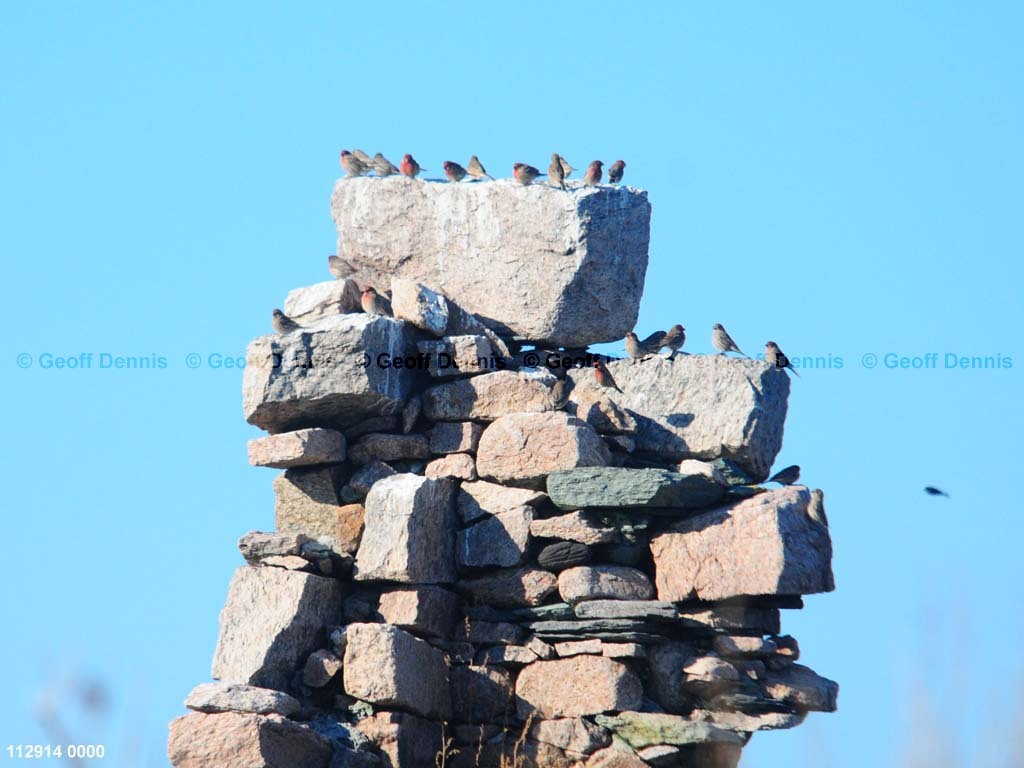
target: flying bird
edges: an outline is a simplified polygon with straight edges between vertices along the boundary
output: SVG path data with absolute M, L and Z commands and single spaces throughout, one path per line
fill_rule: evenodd
M 586 186 L 595 186 L 600 184 L 603 172 L 603 164 L 601 160 L 596 160 L 590 163 L 584 174 L 583 181 Z
M 379 294 L 373 287 L 368 287 L 361 292 L 361 305 L 364 312 L 371 315 L 388 316 L 393 316 L 387 299 Z
M 272 315 L 272 325 L 275 331 L 280 334 L 287 334 L 301 329 L 300 325 L 286 315 L 279 309 L 274 309 Z
M 563 173 L 564 178 L 569 178 L 570 176 L 575 170 L 563 156 L 559 156 L 559 162 L 562 167 Z
M 449 181 L 454 183 L 462 181 L 467 176 L 467 170 L 460 165 L 451 161 L 444 161 L 443 166 L 444 172 Z
M 422 170 L 420 166 L 410 154 L 405 154 L 402 161 L 401 160 L 400 169 L 401 173 L 411 178 L 415 178 Z
M 782 469 L 769 478 L 768 482 L 776 482 L 782 485 L 790 485 L 794 484 L 799 480 L 800 474 L 800 465 L 792 465 Z
M 719 351 L 719 354 L 724 354 L 731 351 L 742 355 L 747 358 L 748 356 L 741 351 L 728 333 L 719 322 L 713 325 L 712 342 L 715 349 Z
M 374 157 L 372 161 L 372 166 L 375 172 L 378 177 L 386 177 L 400 173 L 400 169 L 393 164 L 386 158 L 379 151 Z
M 360 149 L 353 149 L 352 154 L 359 160 L 363 163 L 368 166 L 372 166 L 372 158 L 370 158 L 368 154 Z
M 770 341 L 766 343 L 765 354 L 765 358 L 768 363 L 779 369 L 787 369 L 791 371 L 796 375 L 799 376 L 798 372 L 791 364 L 790 360 L 782 351 L 774 341 Z
M 484 167 L 476 155 L 473 155 L 470 159 L 467 168 L 468 174 L 475 179 L 480 179 L 485 178 L 493 180 L 493 177 L 489 175 Z
M 328 258 L 328 268 L 332 275 L 337 279 L 344 279 L 352 275 L 355 271 L 349 263 L 336 255 L 330 255 Z
M 623 393 L 616 383 L 611 373 L 603 361 L 599 359 L 594 363 L 596 381 L 602 388 L 611 388 Z
M 353 154 L 347 150 L 342 150 L 340 157 L 340 164 L 348 177 L 356 177 L 364 175 L 369 171 L 369 166 Z
M 670 359 L 674 358 L 676 353 L 682 348 L 685 342 L 685 328 L 680 324 L 676 324 L 665 333 L 661 342 L 661 348 L 667 348 L 671 350 Z
M 565 174 L 561 159 L 557 153 L 552 153 L 551 162 L 548 169 L 548 175 L 549 181 L 553 186 L 557 186 L 564 191 L 565 187 Z
M 513 175 L 516 181 L 523 185 L 530 185 L 540 175 L 540 171 L 534 167 L 523 163 L 515 163 L 513 166 Z
M 932 496 L 940 496 L 950 498 L 948 493 L 936 487 L 932 486 L 926 486 L 924 489 L 925 493 Z
M 617 160 L 609 167 L 608 174 L 608 181 L 612 184 L 618 184 L 621 180 L 623 176 L 624 170 L 626 163 L 622 160 Z

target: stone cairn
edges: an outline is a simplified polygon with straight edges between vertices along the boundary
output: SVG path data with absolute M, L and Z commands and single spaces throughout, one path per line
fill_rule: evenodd
M 561 190 L 510 183 L 439 184 L 397 177 L 342 179 L 335 186 L 331 209 L 339 231 L 338 254 L 351 276 L 291 291 L 283 307 L 302 329 L 259 337 L 249 345 L 243 392 L 245 418 L 270 434 L 249 443 L 250 463 L 285 470 L 274 479 L 276 533 L 246 533 L 238 544 L 245 561 L 231 580 L 212 668 L 214 682 L 198 685 L 184 703 L 192 711 L 170 723 L 170 763 L 179 767 L 512 766 L 734 766 L 753 731 L 794 727 L 811 711 L 834 711 L 839 686 L 798 663 L 798 643 L 780 632 L 780 609 L 802 608 L 802 594 L 832 591 L 831 544 L 820 491 L 801 486 L 761 487 L 781 446 L 790 384 L 787 373 L 761 361 L 700 354 L 607 362 L 622 392 L 598 386 L 587 345 L 621 339 L 636 323 L 648 257 L 650 206 L 644 191 L 606 186 Z M 390 296 L 394 318 L 360 310 L 360 289 L 369 285 Z M 572 384 L 567 403 L 551 395 L 559 378 Z

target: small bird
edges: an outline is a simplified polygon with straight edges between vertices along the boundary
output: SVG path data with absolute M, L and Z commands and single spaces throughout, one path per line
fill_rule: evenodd
M 371 315 L 393 316 L 387 299 L 379 294 L 373 287 L 368 287 L 361 292 L 361 305 L 364 312 Z
M 286 334 L 302 329 L 300 325 L 286 315 L 279 309 L 274 309 L 272 315 L 272 325 L 275 331 L 280 334 Z
M 563 173 L 564 178 L 569 178 L 574 171 L 575 170 L 563 156 L 559 156 L 559 161 L 562 167 Z
M 455 183 L 463 180 L 467 174 L 467 170 L 460 165 L 451 161 L 444 161 L 443 166 L 444 172 L 449 181 Z
M 353 155 L 367 166 L 372 166 L 373 161 L 368 154 L 360 149 L 356 149 L 352 151 Z
M 635 333 L 631 331 L 626 334 L 625 341 L 625 347 L 627 352 L 632 359 L 640 359 L 656 353 L 661 348 L 665 333 L 661 331 L 657 331 L 641 341 Z
M 516 181 L 523 185 L 530 185 L 540 175 L 540 171 L 534 167 L 523 163 L 515 163 L 513 166 L 513 175 Z
M 420 166 L 410 154 L 405 154 L 402 161 L 401 160 L 400 169 L 401 173 L 411 178 L 415 178 L 422 170 Z
M 741 351 L 728 333 L 719 322 L 713 325 L 712 342 L 715 349 L 721 354 L 732 351 L 747 357 L 749 357 Z
M 800 465 L 792 465 L 782 469 L 769 478 L 768 482 L 776 482 L 782 485 L 790 485 L 794 484 L 799 480 L 800 474 Z
M 787 357 L 774 341 L 770 341 L 766 343 L 765 354 L 765 360 L 771 365 L 779 369 L 787 369 L 793 372 L 795 375 L 799 376 L 798 371 L 792 366 L 790 361 Z
M 552 153 L 551 162 L 548 169 L 548 177 L 551 184 L 558 187 L 563 190 L 565 189 L 565 174 L 561 159 L 557 153 Z
M 347 150 L 342 150 L 340 157 L 340 164 L 348 177 L 356 177 L 364 175 L 369 171 L 369 166 L 352 153 Z
M 484 167 L 476 155 L 472 155 L 468 163 L 467 168 L 468 174 L 475 179 L 480 179 L 485 178 L 493 180 L 493 177 L 489 175 Z
M 603 172 L 603 164 L 601 160 L 596 160 L 591 162 L 584 174 L 583 181 L 586 186 L 595 186 L 600 184 Z
M 614 389 L 621 393 L 622 391 L 616 383 L 611 373 L 608 369 L 604 362 L 599 359 L 594 362 L 595 374 L 597 382 L 601 387 Z
M 570 382 L 566 379 L 559 379 L 552 388 L 549 394 L 548 403 L 552 410 L 561 410 L 568 402 L 570 390 Z
M 379 151 L 374 157 L 372 161 L 372 166 L 375 172 L 378 177 L 386 177 L 400 173 L 399 168 L 394 165 L 386 158 Z
M 328 268 L 332 275 L 337 279 L 345 279 L 353 274 L 354 270 L 350 264 L 336 255 L 330 255 L 328 258 Z
M 622 159 L 616 161 L 609 167 L 608 174 L 608 181 L 612 184 L 618 184 L 621 180 L 623 176 L 625 166 L 626 164 Z
M 673 359 L 678 351 L 682 348 L 685 342 L 685 328 L 680 324 L 676 324 L 669 329 L 664 335 L 661 342 L 661 348 L 667 348 L 671 350 L 670 359 Z
M 932 486 L 927 486 L 923 489 L 928 495 L 935 496 L 940 496 L 950 498 L 948 493 L 936 487 Z

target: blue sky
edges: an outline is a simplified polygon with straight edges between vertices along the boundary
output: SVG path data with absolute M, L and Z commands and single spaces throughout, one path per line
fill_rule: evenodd
M 491 172 L 507 176 L 514 160 L 544 167 L 552 150 L 581 167 L 594 158 L 627 160 L 626 181 L 649 190 L 653 208 L 651 259 L 639 323 L 641 335 L 679 321 L 689 329 L 688 350 L 708 352 L 710 325 L 721 321 L 748 351 L 773 337 L 791 357 L 832 357 L 832 367 L 805 370 L 794 385 L 781 464 L 801 463 L 807 483 L 824 488 L 834 543 L 837 590 L 782 618 L 812 668 L 841 682 L 840 713 L 813 716 L 798 730 L 755 735 L 742 765 L 911 765 L 928 741 L 955 765 L 1010 765 L 1000 749 L 1019 715 L 1022 520 L 1013 497 L 1021 459 L 1022 325 L 1022 10 L 1011 3 L 733 4 L 725 8 L 667 3 L 629 12 L 622 3 L 408 4 L 146 4 L 7 4 L 0 27 L 0 250 L 11 325 L 0 352 L 8 410 L 2 450 L 6 545 L 0 595 L 7 620 L 1 646 L 8 665 L 0 711 L 3 744 L 43 740 L 30 706 L 39 689 L 82 676 L 103 678 L 111 689 L 112 722 L 78 724 L 79 739 L 106 742 L 110 765 L 162 765 L 166 725 L 193 684 L 206 680 L 239 534 L 273 526 L 272 472 L 247 467 L 239 371 L 184 366 L 187 353 L 240 355 L 290 288 L 322 280 L 335 239 L 327 205 L 341 147 L 382 151 L 394 160 L 409 150 L 429 169 L 477 153 Z M 98 368 L 101 354 L 166 357 L 167 368 L 139 372 Z M 1009 357 L 1011 367 L 994 370 L 945 369 L 945 354 Z M 88 370 L 40 369 L 41 356 L 89 353 L 96 355 Z M 939 352 L 938 368 L 887 368 L 886 354 L 911 357 Z M 941 485 L 953 498 L 926 498 L 925 484 Z

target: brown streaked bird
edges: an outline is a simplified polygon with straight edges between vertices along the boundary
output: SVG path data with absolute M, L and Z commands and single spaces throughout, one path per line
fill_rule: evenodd
M 444 172 L 449 181 L 455 183 L 463 180 L 467 174 L 467 170 L 460 165 L 451 161 L 444 161 L 443 166 Z
M 402 174 L 410 178 L 414 178 L 423 170 L 420 166 L 410 154 L 405 154 L 400 165 L 400 170 Z
M 349 263 L 336 255 L 330 255 L 328 258 L 328 268 L 332 275 L 337 279 L 344 279 L 351 276 L 355 271 Z
M 626 165 L 622 159 L 616 161 L 609 167 L 608 174 L 608 181 L 612 184 L 618 184 L 622 179 L 624 173 L 624 169 Z
M 793 485 L 799 480 L 801 469 L 799 465 L 792 465 L 782 469 L 769 478 L 768 482 L 776 482 L 782 485 Z
M 400 173 L 399 169 L 380 153 L 378 152 L 374 157 L 372 161 L 372 167 L 378 177 L 386 177 Z
M 372 166 L 373 161 L 368 154 L 360 149 L 354 149 L 352 152 L 353 155 L 363 163 L 368 166 Z
M 611 388 L 623 393 L 616 383 L 611 373 L 603 361 L 599 359 L 594 362 L 595 375 L 598 385 L 604 388 Z
M 799 376 L 798 372 L 792 365 L 789 359 L 774 341 L 770 341 L 766 343 L 765 352 L 765 360 L 771 365 L 779 369 L 787 369 Z
M 387 299 L 379 294 L 373 287 L 368 287 L 361 292 L 361 305 L 364 312 L 371 315 L 392 316 L 391 310 Z
M 517 182 L 523 185 L 530 185 L 540 175 L 540 171 L 534 167 L 523 163 L 515 163 L 513 166 L 513 176 Z
M 286 315 L 279 309 L 274 309 L 272 315 L 272 325 L 275 331 L 280 334 L 286 334 L 302 329 L 300 325 Z
M 719 322 L 713 325 L 712 340 L 713 347 L 721 354 L 729 352 L 735 352 L 746 357 L 750 357 L 741 351 L 729 334 Z
M 641 359 L 656 353 L 660 350 L 665 334 L 663 331 L 656 331 L 643 340 L 639 339 L 635 332 L 631 331 L 626 334 L 625 341 L 625 347 L 627 352 L 632 359 Z
M 566 379 L 559 379 L 552 388 L 549 394 L 548 403 L 552 410 L 560 410 L 564 408 L 567 403 L 571 389 L 570 382 Z
M 568 179 L 575 170 L 563 156 L 559 156 L 559 161 L 562 167 L 563 173 L 564 178 Z
M 565 189 L 565 174 L 561 158 L 557 153 L 553 153 L 548 170 L 548 177 L 551 184 L 558 187 L 563 190 Z
M 667 348 L 671 350 L 671 354 L 669 359 L 673 359 L 678 351 L 682 348 L 685 342 L 685 328 L 680 324 L 674 324 L 665 334 L 661 342 L 661 348 Z
M 603 172 L 603 161 L 596 160 L 590 163 L 583 177 L 583 181 L 586 186 L 595 186 L 600 184 Z
M 348 177 L 357 177 L 368 173 L 369 167 L 352 153 L 347 150 L 342 150 L 340 157 L 340 164 Z
M 476 155 L 472 155 L 467 166 L 467 173 L 475 179 L 488 178 L 486 179 L 495 180 L 486 171 L 486 170 Z

